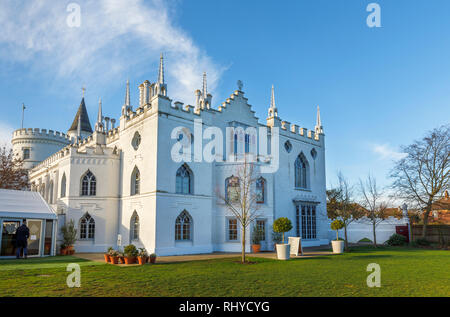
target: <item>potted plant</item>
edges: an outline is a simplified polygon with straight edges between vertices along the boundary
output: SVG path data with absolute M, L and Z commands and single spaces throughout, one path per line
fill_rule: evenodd
M 114 250 L 112 249 L 114 248 L 110 247 L 106 250 L 108 251 L 104 254 L 105 262 L 108 263 L 111 261 L 110 258 L 109 254 L 111 250 Z
M 332 245 L 333 253 L 337 253 L 338 254 L 343 253 L 344 247 L 344 242 L 343 240 L 339 240 L 338 234 L 338 230 L 342 229 L 344 226 L 344 225 L 343 221 L 336 219 L 331 224 L 331 229 L 336 231 L 337 238 L 336 240 L 332 240 Z
M 143 265 L 147 262 L 148 254 L 145 248 L 139 248 L 138 259 L 138 261 L 139 265 Z
M 109 253 L 110 259 L 110 263 L 113 264 L 118 264 L 118 251 L 111 249 Z
M 280 244 L 276 244 L 277 256 L 278 260 L 288 260 L 290 257 L 290 245 L 284 243 L 285 239 L 285 232 L 289 232 L 292 228 L 292 224 L 291 222 L 288 218 L 284 217 L 283 217 L 276 219 L 273 224 L 273 229 L 275 232 L 282 233 L 282 243 Z
M 260 252 L 261 246 L 260 242 L 263 240 L 263 232 L 260 227 L 259 227 L 255 225 L 253 228 L 252 233 L 252 251 L 253 253 L 257 253 Z
M 117 254 L 118 252 L 118 257 L 120 264 L 125 264 L 125 261 L 124 252 L 118 251 Z
M 71 220 L 66 224 L 61 229 L 63 236 L 63 242 L 61 246 L 61 254 L 64 255 L 70 255 L 74 254 L 73 244 L 75 243 L 77 235 L 77 231 L 75 227 L 74 222 L 75 221 Z
M 156 261 L 157 255 L 155 253 L 151 253 L 153 254 L 150 254 L 149 259 L 150 259 L 150 263 L 154 264 Z
M 138 256 L 138 251 L 136 247 L 132 244 L 125 246 L 124 250 L 124 254 L 125 264 L 134 264 L 136 260 L 137 254 Z

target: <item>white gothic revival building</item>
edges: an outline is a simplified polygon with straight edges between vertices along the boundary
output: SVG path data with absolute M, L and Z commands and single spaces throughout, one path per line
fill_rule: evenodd
M 84 98 L 67 134 L 41 129 L 22 129 L 14 132 L 12 141 L 15 152 L 24 157 L 30 169 L 31 190 L 38 191 L 66 222 L 72 218 L 78 227 L 78 239 L 75 245 L 76 252 L 104 252 L 109 246 L 117 247 L 119 235 L 122 246 L 131 243 L 160 255 L 207 253 L 218 251 L 232 252 L 240 250 L 240 229 L 237 221 L 218 197 L 217 192 L 226 193 L 229 187 L 234 185 L 233 176 L 239 164 L 236 160 L 241 154 L 252 152 L 258 159 L 257 165 L 269 164 L 278 154 L 279 169 L 271 174 L 262 172 L 256 188 L 261 216 L 254 223 L 264 230 L 263 250 L 272 250 L 271 226 L 275 218 L 288 217 L 294 225 L 288 236 L 301 236 L 305 246 L 328 244 L 328 223 L 326 212 L 325 146 L 319 111 L 315 130 L 309 130 L 279 119 L 273 91 L 266 123 L 259 122 L 242 92 L 242 85 L 217 109 L 212 108 L 212 95 L 207 93 L 205 74 L 203 89 L 195 91 L 196 101 L 195 107 L 172 101 L 168 96 L 168 87 L 164 80 L 163 57 L 156 83 L 146 81 L 139 86 L 139 104 L 134 110 L 130 103 L 130 90 L 127 82 L 126 95 L 119 122 L 102 116 L 101 100 L 95 128 L 91 129 Z M 255 138 L 236 128 L 223 144 L 225 154 L 215 153 L 220 159 L 212 161 L 188 159 L 184 162 L 176 162 L 172 157 L 173 145 L 183 139 L 193 146 L 197 142 L 204 146 L 209 142 L 205 135 L 195 138 L 194 125 L 200 119 L 202 134 L 210 127 L 218 127 L 226 134 L 227 128 L 266 127 L 270 144 L 275 130 L 279 130 L 279 143 L 265 155 L 257 145 Z M 183 127 L 180 134 L 172 135 L 179 127 Z M 251 239 L 247 234 L 248 248 Z M 236 146 L 242 141 L 244 146 Z

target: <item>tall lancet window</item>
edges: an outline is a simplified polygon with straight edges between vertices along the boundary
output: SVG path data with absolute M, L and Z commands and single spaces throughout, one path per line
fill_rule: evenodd
M 139 240 L 139 236 L 140 226 L 139 217 L 136 211 L 135 210 L 131 218 L 130 229 L 130 241 Z
M 265 186 L 266 182 L 264 178 L 262 177 L 261 177 L 256 180 L 256 202 L 259 203 L 265 203 Z
M 80 239 L 94 239 L 95 237 L 95 220 L 88 214 L 90 213 L 86 213 L 80 220 Z
M 177 217 L 175 225 L 175 240 L 178 241 L 187 241 L 192 240 L 192 218 L 189 213 L 185 210 Z
M 192 173 L 189 168 L 186 164 L 184 164 L 177 170 L 176 177 L 176 193 L 181 194 L 192 194 L 192 182 L 193 178 Z
M 295 187 L 298 188 L 302 188 L 304 189 L 308 187 L 308 163 L 306 159 L 303 154 L 302 152 L 297 158 L 295 162 Z
M 95 196 L 96 194 L 96 179 L 92 172 L 88 170 L 86 174 L 82 177 L 81 195 L 84 196 Z
M 138 168 L 136 167 L 135 167 L 132 173 L 131 180 L 131 195 L 136 195 L 140 194 L 140 173 Z
M 60 197 L 62 198 L 66 197 L 66 177 L 65 173 L 64 173 L 61 180 L 61 186 Z
M 49 204 L 53 204 L 53 189 L 54 191 L 53 181 L 51 181 L 49 185 L 48 194 L 48 202 Z

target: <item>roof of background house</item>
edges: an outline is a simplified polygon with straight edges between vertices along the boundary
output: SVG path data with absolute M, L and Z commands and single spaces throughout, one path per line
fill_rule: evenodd
M 446 190 L 443 197 L 434 203 L 433 204 L 431 210 L 449 210 L 450 212 L 450 199 L 448 191 Z
M 30 219 L 57 219 L 57 215 L 38 192 L 0 189 L 0 217 L 16 218 L 21 219 L 25 218 Z

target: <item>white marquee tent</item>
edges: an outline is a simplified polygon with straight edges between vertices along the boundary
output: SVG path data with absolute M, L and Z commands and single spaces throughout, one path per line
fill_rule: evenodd
M 15 256 L 15 231 L 24 221 L 30 230 L 30 236 L 28 240 L 28 256 L 40 256 L 55 255 L 55 244 L 57 216 L 50 206 L 45 202 L 41 195 L 37 192 L 0 189 L 0 227 L 2 231 L 0 239 L 0 257 L 10 257 Z

